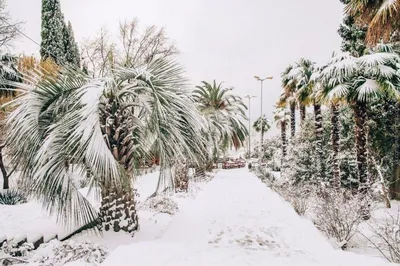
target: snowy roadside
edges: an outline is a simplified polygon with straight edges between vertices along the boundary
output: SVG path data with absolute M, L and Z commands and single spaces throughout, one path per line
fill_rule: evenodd
M 390 252 L 387 248 L 387 244 L 392 244 L 394 248 L 395 253 L 400 251 L 400 245 L 397 241 L 398 237 L 396 232 L 399 232 L 400 212 L 400 203 L 397 201 L 391 201 L 391 209 L 386 208 L 383 201 L 375 199 L 371 204 L 371 218 L 365 222 L 362 218 L 360 221 L 356 221 L 356 216 L 352 217 L 359 207 L 357 202 L 350 203 L 340 206 L 329 206 L 332 208 L 341 208 L 340 212 L 343 220 L 337 220 L 338 224 L 334 225 L 334 221 L 329 222 L 326 226 L 332 226 L 331 230 L 352 230 L 354 236 L 348 241 L 339 242 L 333 238 L 329 238 L 325 233 L 324 235 L 334 248 L 339 249 L 344 246 L 346 252 L 368 256 L 372 258 L 379 258 L 391 261 L 398 259 L 398 255 L 391 256 Z M 321 199 L 313 192 L 307 196 L 302 194 L 307 192 L 307 187 L 293 188 L 287 185 L 287 180 L 282 179 L 279 172 L 266 171 L 263 175 L 258 177 L 268 186 L 273 189 L 298 212 L 300 216 L 314 223 L 315 225 L 315 220 L 321 219 L 317 213 L 321 211 Z M 381 237 L 377 237 L 377 233 L 382 233 L 387 235 L 390 243 L 383 243 L 386 241 Z M 289 190 L 294 189 L 298 190 L 297 193 Z M 340 217 L 330 217 L 331 220 Z M 381 253 L 377 248 L 381 248 Z M 349 228 L 354 227 L 354 229 Z

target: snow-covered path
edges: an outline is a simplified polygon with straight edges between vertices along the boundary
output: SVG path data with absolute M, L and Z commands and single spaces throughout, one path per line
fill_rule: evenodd
M 236 170 L 222 170 L 217 175 L 194 200 L 191 200 L 180 206 L 180 212 L 173 218 L 169 227 L 159 239 L 146 242 L 141 242 L 119 247 L 105 260 L 104 265 L 191 265 L 262 265 L 285 266 L 349 266 L 383 266 L 389 264 L 378 258 L 365 257 L 334 249 L 318 231 L 311 222 L 298 216 L 288 204 L 245 169 Z

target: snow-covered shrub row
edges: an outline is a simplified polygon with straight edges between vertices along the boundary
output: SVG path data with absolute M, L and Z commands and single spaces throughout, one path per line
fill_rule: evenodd
M 368 198 L 364 196 L 354 195 L 347 190 L 339 190 L 323 188 L 316 193 L 314 209 L 312 211 L 312 219 L 317 228 L 325 234 L 336 243 L 339 248 L 345 249 L 349 241 L 358 231 L 358 227 L 365 217 L 367 211 L 370 207 Z

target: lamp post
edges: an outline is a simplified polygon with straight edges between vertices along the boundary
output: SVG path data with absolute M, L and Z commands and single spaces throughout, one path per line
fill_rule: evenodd
M 249 160 L 251 157 L 251 119 L 250 121 L 251 117 L 251 110 L 250 106 L 251 104 L 251 100 L 252 98 L 256 98 L 256 96 L 254 96 L 246 95 L 245 98 L 248 98 L 249 106 L 248 104 L 249 108 L 249 141 L 248 148 Z
M 261 96 L 260 100 L 261 104 L 261 117 L 260 115 L 261 123 L 261 130 L 260 145 L 260 149 L 259 154 L 260 164 L 262 160 L 263 144 L 263 135 L 264 131 L 263 124 L 264 123 L 263 116 L 262 106 L 263 98 L 262 90 L 263 88 L 263 81 L 266 80 L 271 80 L 273 79 L 272 75 L 271 77 L 260 78 L 259 76 L 254 76 L 255 79 L 259 81 L 260 81 L 261 85 Z

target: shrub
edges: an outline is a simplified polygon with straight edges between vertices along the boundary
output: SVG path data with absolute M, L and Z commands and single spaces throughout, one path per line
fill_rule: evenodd
M 367 224 L 370 228 L 372 233 L 371 237 L 366 236 L 360 232 L 360 234 L 364 236 L 388 261 L 396 263 L 400 263 L 400 210 L 398 210 L 396 215 L 394 215 L 387 212 L 384 219 L 378 219 L 374 218 L 370 220 Z
M 4 190 L 0 190 L 0 205 L 15 205 L 25 203 L 27 202 L 27 200 L 25 196 L 21 191 L 14 189 L 8 189 Z
M 328 236 L 336 241 L 338 247 L 345 249 L 349 240 L 356 234 L 359 225 L 364 219 L 366 209 L 369 209 L 367 197 L 355 196 L 344 190 L 337 191 L 332 189 L 322 189 L 316 198 L 316 205 L 314 210 L 313 221 L 317 228 Z
M 32 257 L 30 260 L 38 263 L 44 266 L 53 266 L 63 265 L 69 262 L 78 261 L 83 262 L 87 265 L 98 265 L 103 262 L 106 257 L 108 253 L 104 247 L 94 243 L 88 241 L 82 242 L 78 242 L 71 240 L 63 242 L 53 240 L 46 244 L 42 244 Z
M 309 208 L 310 203 L 310 199 L 313 194 L 313 191 L 311 186 L 302 184 L 297 185 L 293 185 L 293 184 L 288 183 L 280 187 L 278 187 L 278 193 L 280 193 L 283 198 L 290 203 L 297 214 L 301 216 L 305 215 L 307 211 Z

